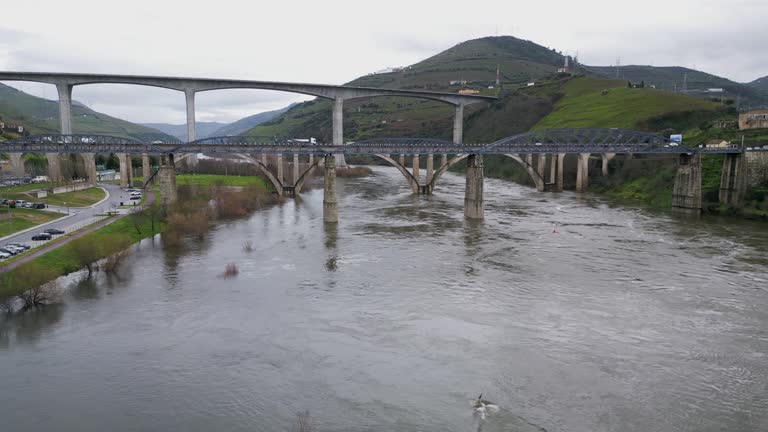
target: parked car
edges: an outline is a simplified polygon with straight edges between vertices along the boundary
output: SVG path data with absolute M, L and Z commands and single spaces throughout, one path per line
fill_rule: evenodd
M 139 195 L 133 195 L 128 198 L 131 200 L 141 200 L 142 197 Z
M 38 241 L 51 240 L 52 236 L 51 234 L 45 233 L 43 233 L 45 232 L 34 235 L 31 239 L 34 241 Z
M 46 208 L 46 204 L 42 203 L 35 203 L 32 208 L 37 209 L 42 209 Z
M 64 231 L 59 229 L 52 228 L 44 230 L 44 233 L 55 235 L 63 234 L 66 232 Z
M 7 253 L 3 252 L 0 252 L 0 259 L 6 259 L 10 257 L 11 257 L 11 255 Z
M 26 201 L 24 200 L 15 200 L 15 203 L 16 207 L 24 207 L 26 203 Z
M 19 252 L 17 252 L 12 248 L 6 247 L 2 247 L 4 248 L 0 248 L 0 253 L 3 253 L 11 255 L 15 255 Z
M 30 181 L 33 183 L 39 183 L 48 182 L 49 180 L 48 176 L 37 176 Z
M 4 249 L 5 249 L 8 251 L 12 252 L 12 254 L 16 254 L 24 252 L 24 249 L 13 246 L 6 245 Z
M 12 246 L 24 249 L 25 250 L 29 250 L 31 247 L 29 245 L 20 243 L 9 243 L 8 246 Z

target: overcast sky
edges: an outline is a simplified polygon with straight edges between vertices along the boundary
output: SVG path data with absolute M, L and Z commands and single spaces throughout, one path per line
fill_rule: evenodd
M 512 35 L 579 56 L 583 63 L 593 65 L 614 64 L 619 56 L 622 64 L 678 65 L 694 68 L 742 82 L 768 75 L 768 0 L 650 0 L 631 2 L 594 0 L 530 2 L 507 1 L 435 1 L 391 0 L 387 2 L 344 1 L 253 1 L 218 0 L 214 2 L 155 0 L 109 1 L 101 0 L 26 0 L 14 3 L 11 14 L 0 22 L 0 70 L 169 75 L 343 84 L 361 75 L 387 67 L 412 64 L 465 40 L 492 35 Z M 73 97 L 96 110 L 131 121 L 184 123 L 184 95 L 170 90 L 115 85 L 76 86 Z M 251 90 L 231 90 L 197 94 L 197 121 L 231 121 L 259 112 L 279 108 L 307 97 L 285 93 Z M 55 100 L 55 87 L 29 83 L 4 82 L 33 94 Z

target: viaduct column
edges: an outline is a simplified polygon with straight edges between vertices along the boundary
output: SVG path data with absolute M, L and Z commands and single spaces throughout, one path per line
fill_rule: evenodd
M 299 156 L 296 152 L 293 156 L 292 178 L 292 183 L 294 186 L 297 184 L 299 177 L 300 173 L 299 164 Z M 296 195 L 300 191 L 295 191 Z
M 10 160 L 12 168 L 13 175 L 20 177 L 25 174 L 24 163 L 22 158 L 23 154 L 21 153 L 9 153 Z
M 336 167 L 334 155 L 325 155 L 324 172 L 324 188 L 323 211 L 323 219 L 325 223 L 338 223 L 338 217 L 337 199 L 336 188 Z
M 679 160 L 673 188 L 672 201 L 672 210 L 679 213 L 699 215 L 702 209 L 701 172 L 701 158 L 699 154 L 681 154 Z
M 463 102 L 455 106 L 455 110 L 453 130 L 453 142 L 456 144 L 463 144 L 463 121 L 464 107 Z
M 60 133 L 64 135 L 72 135 L 71 118 L 71 103 L 72 85 L 61 83 L 56 85 L 57 89 L 59 106 L 60 128 Z M 48 161 L 48 176 L 51 181 L 57 182 L 62 180 L 60 158 L 59 153 L 47 153 L 46 157 Z
M 608 171 L 608 166 L 609 162 L 617 155 L 614 153 L 605 153 L 601 155 L 602 167 L 601 165 L 602 171 L 602 176 L 608 176 L 609 172 Z
M 161 205 L 166 208 L 175 204 L 177 200 L 176 178 L 174 158 L 173 154 L 169 154 L 167 158 L 167 162 L 163 161 L 161 163 L 158 174 L 160 182 Z
M 542 179 L 542 180 L 546 179 L 546 161 L 547 155 L 545 154 L 539 154 L 537 157 L 537 172 Z
M 142 171 L 143 183 L 147 189 L 149 187 L 149 182 L 151 175 L 151 167 L 149 155 L 146 153 L 142 153 L 141 157 L 142 159 Z
M 191 89 L 185 89 L 187 125 L 187 141 L 191 142 L 196 140 L 195 95 L 195 91 Z M 196 166 L 198 162 L 197 154 L 189 154 L 186 159 L 188 166 Z
M 335 97 L 332 115 L 332 144 L 335 146 L 340 146 L 344 145 L 343 130 L 343 107 L 344 99 L 341 97 Z M 334 157 L 336 160 L 336 165 L 342 168 L 346 168 L 347 166 L 345 159 L 344 154 L 335 154 Z
M 95 185 L 98 179 L 97 176 L 95 157 L 95 153 L 82 153 L 81 155 L 84 165 L 86 178 L 88 183 Z
M 412 165 L 413 166 L 412 170 L 413 176 L 416 180 L 419 185 L 421 185 L 420 176 L 420 158 L 418 154 L 414 154 L 413 156 Z
M 555 179 L 553 180 L 555 184 L 555 192 L 562 192 L 564 189 L 564 165 L 565 153 L 560 153 L 556 155 L 556 167 L 557 165 L 556 171 L 557 171 Z
M 406 161 L 404 153 L 399 156 L 399 164 L 404 167 L 406 166 Z
M 588 182 L 588 165 L 589 161 L 590 153 L 582 153 L 578 155 L 576 190 L 578 192 L 584 192 L 587 190 Z
M 483 162 L 483 155 L 469 155 L 467 159 L 466 185 L 465 190 L 465 206 L 464 210 L 465 218 L 470 219 L 476 219 L 480 220 L 484 219 L 483 200 L 483 185 L 484 181 Z
M 276 156 L 277 172 L 277 176 L 278 180 L 281 184 L 285 184 L 284 173 L 284 165 L 283 154 L 281 153 Z
M 746 159 L 744 154 L 732 153 L 726 154 L 721 173 L 721 183 L 719 193 L 719 202 L 733 207 L 738 208 L 742 206 L 744 195 L 746 191 L 746 179 L 747 175 L 746 168 Z
M 129 172 L 131 168 L 129 156 L 125 153 L 116 154 L 119 162 L 120 178 L 120 186 L 124 188 L 129 187 L 130 183 L 130 176 Z
M 428 154 L 426 164 L 426 183 L 427 185 L 431 183 L 434 173 L 434 159 L 433 154 Z M 431 194 L 431 190 L 427 192 Z

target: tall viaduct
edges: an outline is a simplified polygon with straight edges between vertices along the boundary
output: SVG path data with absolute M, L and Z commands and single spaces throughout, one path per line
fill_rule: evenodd
M 0 72 L 0 81 L 21 81 L 45 83 L 57 86 L 61 134 L 66 135 L 72 134 L 72 93 L 75 86 L 98 84 L 124 84 L 157 87 L 183 92 L 186 100 L 187 142 L 196 141 L 195 112 L 195 95 L 200 92 L 227 89 L 261 89 L 304 94 L 333 100 L 332 121 L 332 144 L 338 146 L 343 145 L 343 108 L 345 100 L 382 96 L 396 96 L 422 98 L 440 101 L 454 106 L 455 112 L 453 132 L 454 142 L 460 143 L 463 132 L 463 115 L 465 106 L 495 100 L 495 97 L 447 93 L 363 87 L 283 82 L 224 79 L 152 76 L 66 73 L 35 72 Z M 59 159 L 54 153 L 47 155 L 49 166 L 49 175 L 54 181 L 61 178 Z M 85 153 L 82 155 L 86 168 L 88 180 L 92 182 L 96 180 L 95 160 L 93 154 Z M 337 164 L 346 165 L 342 155 L 338 155 Z M 186 159 L 193 165 L 196 161 L 196 157 L 193 155 Z

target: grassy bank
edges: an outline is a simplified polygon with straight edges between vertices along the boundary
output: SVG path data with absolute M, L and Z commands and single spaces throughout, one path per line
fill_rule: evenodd
M 158 220 L 152 221 L 148 216 L 143 218 L 128 216 L 49 252 L 27 263 L 21 265 L 0 275 L 0 300 L 14 296 L 61 276 L 80 270 L 85 264 L 81 251 L 89 250 L 89 258 L 96 260 L 107 257 L 124 249 L 131 244 L 162 231 L 164 225 Z
M 190 185 L 202 186 L 206 187 L 213 186 L 232 186 L 236 187 L 255 186 L 260 186 L 266 190 L 267 185 L 263 178 L 256 176 L 233 176 L 210 174 L 179 174 L 176 178 L 177 186 Z
M 14 209 L 4 208 L 0 214 L 0 237 L 6 236 L 16 232 L 24 230 L 59 218 L 66 215 L 61 213 L 29 209 Z
M 15 200 L 22 200 L 34 202 L 41 202 L 48 205 L 76 207 L 86 207 L 94 204 L 105 198 L 106 194 L 102 188 L 94 187 L 78 191 L 55 194 L 50 194 L 46 197 L 42 198 L 37 198 L 36 194 L 29 191 L 39 189 L 39 186 L 22 191 L 18 191 L 6 194 L 5 197 Z

